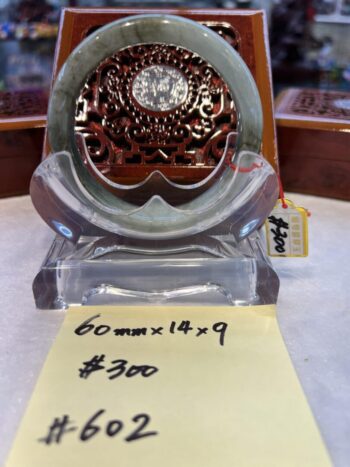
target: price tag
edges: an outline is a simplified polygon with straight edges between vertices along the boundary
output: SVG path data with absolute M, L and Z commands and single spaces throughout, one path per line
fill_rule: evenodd
M 83 307 L 69 309 L 60 332 L 50 352 L 19 430 L 6 467 L 110 467 L 117 466 L 171 467 L 330 466 L 329 458 L 291 363 L 277 324 L 274 305 L 249 307 Z
M 271 256 L 288 257 L 306 257 L 308 254 L 308 224 L 307 222 L 308 214 L 307 210 L 301 207 L 296 207 L 292 201 L 284 199 L 283 202 L 279 199 L 276 205 L 267 219 L 265 223 L 268 254 Z

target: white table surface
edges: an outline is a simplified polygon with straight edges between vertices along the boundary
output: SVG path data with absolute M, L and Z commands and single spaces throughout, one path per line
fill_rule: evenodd
M 343 467 L 350 466 L 350 232 L 350 203 L 301 195 L 292 195 L 291 199 L 298 204 L 308 208 L 312 214 L 310 221 L 310 256 L 305 259 L 275 259 L 274 264 L 281 281 L 280 293 L 278 303 L 278 319 L 287 347 L 335 466 Z M 38 271 L 54 235 L 34 211 L 29 196 L 0 200 L 0 276 L 1 280 L 0 317 L 0 465 L 3 465 L 46 356 L 64 318 L 64 311 L 39 311 L 35 309 L 31 288 L 32 281 Z

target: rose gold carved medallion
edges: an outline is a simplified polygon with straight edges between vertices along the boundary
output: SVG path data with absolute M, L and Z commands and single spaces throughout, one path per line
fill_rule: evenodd
M 78 100 L 75 124 L 75 131 L 83 134 L 91 161 L 104 176 L 117 183 L 132 184 L 142 181 L 151 173 L 158 170 L 169 179 L 179 184 L 188 184 L 200 181 L 207 177 L 219 162 L 223 154 L 228 133 L 235 132 L 237 123 L 234 104 L 226 85 L 214 69 L 199 56 L 181 47 L 158 44 L 143 44 L 123 49 L 102 62 L 87 80 Z M 85 156 L 85 164 L 89 162 Z

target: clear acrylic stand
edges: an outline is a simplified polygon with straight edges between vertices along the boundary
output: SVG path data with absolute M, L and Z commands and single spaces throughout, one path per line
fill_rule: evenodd
M 42 162 L 34 174 L 31 183 L 31 195 L 36 208 L 46 221 L 58 234 L 33 284 L 34 295 L 37 307 L 43 309 L 63 309 L 71 305 L 114 304 L 175 303 L 243 305 L 276 303 L 278 293 L 279 280 L 264 252 L 264 242 L 260 236 L 259 231 L 278 196 L 278 184 L 275 172 L 264 158 L 250 151 L 243 151 L 235 157 L 236 165 L 230 162 L 234 153 L 235 135 L 231 133 L 227 139 L 225 153 L 214 175 L 215 180 L 205 191 L 220 199 L 230 196 L 234 198 L 233 203 L 227 203 L 226 213 L 219 205 L 214 206 L 219 221 L 214 223 L 203 206 L 187 211 L 164 200 L 171 192 L 175 198 L 181 198 L 181 187 L 174 187 L 164 178 L 158 188 L 159 194 L 144 195 L 144 205 L 132 207 L 129 215 L 110 205 L 105 206 L 92 197 L 76 175 L 70 154 L 66 152 L 54 154 Z M 142 222 L 148 227 L 149 232 L 138 238 L 138 231 L 134 228 L 134 235 L 118 234 L 126 221 L 133 228 L 132 219 L 136 212 L 135 226 Z M 141 192 L 152 188 L 152 179 L 147 179 L 135 188 Z M 158 222 L 161 234 L 153 236 L 152 227 Z M 188 222 L 197 215 L 201 222 Z M 182 231 L 181 222 L 187 227 Z M 183 206 L 191 205 L 191 200 Z
M 34 280 L 33 289 L 37 307 L 41 309 L 63 309 L 70 305 L 156 304 L 245 305 L 276 303 L 279 286 L 279 280 L 264 252 L 263 241 L 257 231 L 237 244 L 230 235 L 222 236 L 199 235 L 185 242 L 167 242 L 167 245 L 153 244 L 143 245 L 118 237 L 83 237 L 75 244 L 59 236 L 55 239 L 40 271 Z
M 174 207 L 161 197 L 162 193 L 144 197 L 144 205 L 137 207 L 136 212 L 149 226 L 157 220 L 164 234 L 152 237 L 152 230 L 142 238 L 114 233 L 121 227 L 118 223 L 119 219 L 124 220 L 127 216 L 109 205 L 104 207 L 92 197 L 77 176 L 69 153 L 65 152 L 53 154 L 41 163 L 32 178 L 31 191 L 33 202 L 44 219 L 58 234 L 33 284 L 34 295 L 37 307 L 43 309 L 63 309 L 71 305 L 169 303 L 243 305 L 276 303 L 279 285 L 278 278 L 265 254 L 264 243 L 260 236 L 259 231 L 278 196 L 278 184 L 275 172 L 265 159 L 253 152 L 243 151 L 236 157 L 236 164 L 230 163 L 234 146 L 234 135 L 229 135 L 224 156 L 216 173 L 216 180 L 207 190 L 224 200 L 226 184 L 235 201 L 228 204 L 229 216 L 217 204 L 216 209 L 221 220 L 211 227 L 211 218 L 205 213 L 201 222 L 192 225 L 187 221 L 203 210 L 201 206 L 195 211 L 182 211 L 180 206 Z M 177 229 L 185 212 L 189 219 L 185 218 L 190 234 Z M 166 231 L 171 223 L 174 227 L 171 239 Z M 177 192 L 176 197 L 181 196 L 181 188 L 177 187 Z M 148 179 L 143 184 L 146 188 L 152 181 Z M 130 218 L 135 213 L 132 208 Z

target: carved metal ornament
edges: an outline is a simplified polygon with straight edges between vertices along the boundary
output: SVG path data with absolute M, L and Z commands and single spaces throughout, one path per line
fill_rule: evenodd
M 84 135 L 89 157 L 98 170 L 112 181 L 127 185 L 144 180 L 153 170 L 158 170 L 170 180 L 183 184 L 190 184 L 202 180 L 210 174 L 223 155 L 228 133 L 236 131 L 236 115 L 234 103 L 226 85 L 211 65 L 198 55 L 182 47 L 163 44 L 142 44 L 126 48 L 105 59 L 88 78 L 78 99 L 74 130 Z M 85 162 L 89 165 L 89 161 L 85 156 Z
M 131 84 L 131 92 L 132 96 L 140 106 L 144 109 L 158 113 L 171 111 L 177 108 L 187 100 L 188 94 L 188 82 L 186 78 L 176 67 L 168 65 L 159 64 L 146 67 L 137 74 Z

